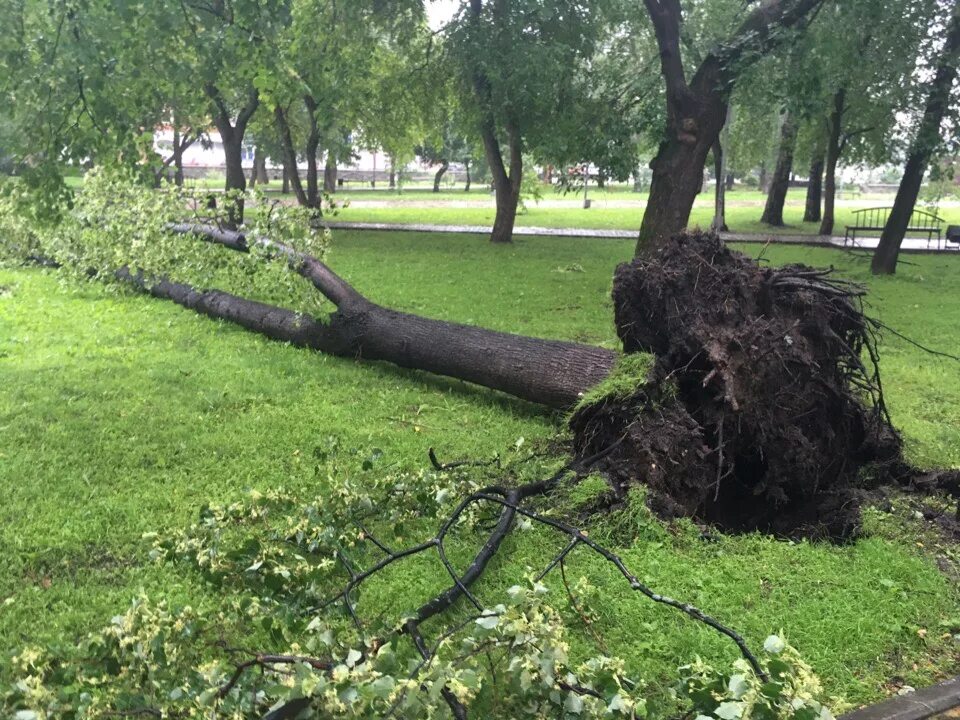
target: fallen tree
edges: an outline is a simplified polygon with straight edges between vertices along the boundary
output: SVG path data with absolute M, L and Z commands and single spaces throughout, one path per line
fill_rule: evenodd
M 579 716 L 633 715 L 643 705 L 637 689 L 610 657 L 595 658 L 574 669 L 552 648 L 563 647 L 561 616 L 540 600 L 540 582 L 558 569 L 575 613 L 584 613 L 563 572 L 574 551 L 593 552 L 617 568 L 630 590 L 685 614 L 732 639 L 743 656 L 736 682 L 714 671 L 682 680 L 697 713 L 712 717 L 720 702 L 702 686 L 726 688 L 733 703 L 743 683 L 777 690 L 764 695 L 781 717 L 802 717 L 793 699 L 793 670 L 783 671 L 782 640 L 770 637 L 774 665 L 756 657 L 738 632 L 692 605 L 663 595 L 641 582 L 617 555 L 574 524 L 553 514 L 555 498 L 599 469 L 609 490 L 595 497 L 600 507 L 622 503 L 632 487 L 643 485 L 650 508 L 662 517 L 688 517 L 732 531 L 759 530 L 782 536 L 847 540 L 858 531 L 859 507 L 867 492 L 901 475 L 910 476 L 884 403 L 874 334 L 878 326 L 861 311 L 863 288 L 804 265 L 768 268 L 726 247 L 714 234 L 677 234 L 652 256 L 619 266 L 614 281 L 615 318 L 623 355 L 590 346 L 523 337 L 396 312 L 366 298 L 318 258 L 291 243 L 196 222 L 168 226 L 162 237 L 187 246 L 228 249 L 243 258 L 280 260 L 337 307 L 328 319 L 166 277 L 145 259 L 106 273 L 149 294 L 286 342 L 346 357 L 381 360 L 474 382 L 553 407 L 571 409 L 574 458 L 558 474 L 527 482 L 511 470 L 497 474 L 495 484 L 463 482 L 453 491 L 408 497 L 412 484 L 385 479 L 378 486 L 309 504 L 276 494 L 245 507 L 207 508 L 184 538 L 156 538 L 153 550 L 166 560 L 187 560 L 229 595 L 246 595 L 233 610 L 247 618 L 253 606 L 265 624 L 289 623 L 288 652 L 258 652 L 215 641 L 219 662 L 212 667 L 195 640 L 192 624 L 167 611 L 137 604 L 123 622 L 135 643 L 115 629 L 92 640 L 96 653 L 82 648 L 76 664 L 30 661 L 29 674 L 42 687 L 60 684 L 104 694 L 103 706 L 122 713 L 156 715 L 196 704 L 279 720 L 310 711 L 352 712 L 365 703 L 379 716 L 423 716 L 422 705 L 440 700 L 455 718 L 465 718 L 479 695 L 481 662 L 487 661 L 496 684 L 494 652 L 508 654 L 542 673 L 531 687 L 517 693 L 516 703 Z M 359 587 L 406 559 L 436 552 L 450 583 L 396 621 L 366 617 L 356 608 Z M 474 588 L 521 520 L 558 532 L 565 545 L 545 559 L 529 590 L 514 585 L 509 604 L 489 608 Z M 148 647 L 166 674 L 155 698 L 120 683 L 100 684 L 104 666 L 145 663 L 122 655 L 127 646 Z M 415 545 L 392 531 L 392 518 L 380 516 L 406 503 L 411 514 L 441 519 L 436 535 Z M 479 535 L 480 543 L 464 564 L 447 556 L 455 531 Z M 956 477 L 927 478 L 926 489 L 956 488 Z M 164 659 L 190 653 L 190 676 Z M 84 217 L 81 232 L 99 233 L 95 212 Z M 440 475 L 470 463 L 441 463 L 430 453 Z M 106 254 L 91 272 L 105 278 Z M 225 529 L 239 547 L 221 546 Z M 82 260 L 61 247 L 60 260 Z M 336 645 L 323 639 L 338 629 Z M 285 684 L 294 674 L 302 685 Z
M 884 405 L 875 334 L 880 325 L 864 315 L 861 304 L 864 288 L 801 264 L 772 269 L 725 247 L 715 234 L 677 234 L 654 253 L 617 268 L 613 290 L 616 323 L 623 354 L 589 345 L 527 337 L 398 312 L 367 299 L 321 260 L 326 240 L 299 215 L 286 227 L 274 215 L 303 210 L 252 203 L 250 230 L 239 233 L 208 222 L 144 225 L 142 213 L 154 218 L 184 213 L 181 194 L 165 205 L 157 194 L 117 204 L 117 193 L 130 192 L 128 183 L 95 177 L 80 207 L 50 246 L 56 259 L 126 283 L 210 317 L 229 321 L 274 339 L 344 357 L 381 361 L 472 382 L 531 402 L 570 411 L 574 453 L 581 458 L 616 447 L 601 464 L 616 504 L 633 485 L 647 486 L 649 505 L 664 518 L 687 517 L 731 531 L 764 531 L 787 537 L 849 539 L 859 532 L 859 508 L 866 493 L 891 480 L 917 476 L 902 460 L 900 440 Z M 274 267 L 286 268 L 311 283 L 299 310 L 190 283 L 189 267 L 243 268 L 239 276 L 244 287 Z M 234 261 L 218 247 L 238 253 Z M 116 270 L 118 255 L 128 263 Z
M 619 267 L 614 282 L 615 314 L 625 356 L 591 346 L 525 337 L 400 313 L 369 301 L 319 260 L 282 243 L 201 224 L 177 224 L 170 230 L 246 254 L 255 248 L 282 258 L 338 308 L 326 322 L 215 290 L 201 292 L 187 285 L 124 274 L 148 293 L 284 341 L 336 355 L 382 361 L 466 380 L 555 408 L 575 409 L 571 422 L 575 450 L 581 458 L 617 446 L 603 464 L 616 500 L 633 484 L 648 486 L 651 506 L 663 517 L 687 516 L 733 531 L 761 530 L 783 536 L 846 539 L 858 533 L 864 468 L 873 468 L 874 485 L 904 473 L 900 441 L 884 405 L 873 326 L 860 307 L 863 288 L 804 265 L 769 269 L 725 247 L 714 234 L 677 235 L 653 257 Z

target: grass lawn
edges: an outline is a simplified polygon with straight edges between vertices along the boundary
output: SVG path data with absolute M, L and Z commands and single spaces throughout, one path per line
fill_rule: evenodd
M 495 207 L 488 194 L 484 194 L 485 203 L 481 203 L 471 192 L 469 207 L 463 197 L 448 192 L 433 196 L 434 201 L 427 205 L 423 202 L 431 199 L 429 193 L 407 193 L 397 196 L 394 206 L 370 205 L 370 193 L 348 192 L 341 197 L 352 202 L 340 211 L 337 220 L 363 222 L 492 225 L 495 215 Z M 623 193 L 592 195 L 594 201 L 591 209 L 582 209 L 579 200 L 552 194 L 548 191 L 542 204 L 528 203 L 527 210 L 517 216 L 517 225 L 559 228 L 615 229 L 637 231 L 642 220 L 645 195 L 628 195 L 630 205 L 622 201 Z M 793 191 L 784 210 L 785 226 L 775 228 L 760 222 L 765 196 L 756 191 L 742 190 L 730 193 L 727 203 L 727 223 L 731 232 L 768 234 L 813 235 L 819 234 L 819 223 L 803 223 L 803 193 Z M 861 208 L 891 206 L 893 199 L 891 195 L 838 201 L 835 216 L 834 234 L 843 235 L 845 226 L 854 224 L 852 213 Z M 713 216 L 712 198 L 706 196 L 697 200 L 691 215 L 690 226 L 709 227 Z M 938 213 L 945 225 L 960 223 L 960 205 L 954 204 L 939 208 Z
M 342 448 L 383 449 L 383 467 L 414 470 L 425 467 L 431 445 L 442 458 L 510 456 L 520 436 L 527 451 L 564 434 L 563 416 L 464 383 L 296 350 L 147 297 L 110 293 L 99 286 L 65 289 L 52 273 L 33 269 L 0 269 L 0 604 L 0 658 L 27 643 L 66 641 L 109 622 L 141 588 L 151 596 L 215 608 L 218 598 L 188 568 L 150 563 L 142 533 L 177 530 L 192 521 L 203 503 L 235 500 L 246 490 L 283 487 L 323 493 L 325 481 L 313 473 L 312 450 L 336 435 Z M 956 568 L 960 557 L 898 501 L 894 513 L 870 512 L 867 537 L 847 547 L 781 542 L 754 535 L 703 542 L 683 524 L 668 528 L 631 508 L 587 521 L 592 534 L 611 543 L 643 581 L 672 596 L 687 600 L 743 632 L 753 646 L 781 628 L 821 675 L 831 693 L 858 704 L 884 696 L 894 675 L 918 687 L 959 669 L 960 598 L 955 584 L 936 564 Z M 476 236 L 336 232 L 329 263 L 375 301 L 399 309 L 506 331 L 615 346 L 609 290 L 614 265 L 630 256 L 632 242 L 526 237 L 508 247 L 495 247 Z M 663 697 L 677 666 L 699 654 L 718 662 L 734 658 L 733 649 L 715 634 L 630 592 L 605 564 L 583 554 L 569 568 L 605 590 L 596 627 L 613 653 L 627 658 L 631 673 L 648 679 L 652 697 Z M 872 279 L 864 258 L 826 249 L 769 247 L 769 261 L 835 265 L 848 275 L 871 283 L 872 313 L 927 345 L 957 354 L 960 344 L 960 257 L 912 257 L 895 278 Z M 904 431 L 910 458 L 921 465 L 960 467 L 960 369 L 955 362 L 926 355 L 894 336 L 883 339 L 884 379 L 894 420 Z M 413 566 L 364 587 L 362 607 L 400 617 L 446 581 L 440 566 Z M 559 539 L 537 530 L 513 536 L 477 591 L 488 605 L 558 547 Z M 574 651 L 590 648 L 590 636 L 575 624 L 571 627 Z M 421 525 L 409 533 L 426 539 L 436 528 Z

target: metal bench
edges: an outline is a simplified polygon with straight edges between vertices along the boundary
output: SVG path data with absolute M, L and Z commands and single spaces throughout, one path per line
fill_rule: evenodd
M 846 226 L 845 232 L 844 245 L 850 244 L 856 245 L 857 232 L 863 231 L 882 232 L 885 226 L 892 207 L 879 207 L 857 210 L 853 212 L 854 224 Z M 935 234 L 937 243 L 937 249 L 940 250 L 942 239 L 942 226 L 944 221 L 936 215 L 925 210 L 915 209 L 911 215 L 906 232 L 911 233 L 927 234 L 927 247 L 929 248 Z
M 948 225 L 946 232 L 946 246 L 949 250 L 951 244 L 956 245 L 955 249 L 960 251 L 960 225 Z

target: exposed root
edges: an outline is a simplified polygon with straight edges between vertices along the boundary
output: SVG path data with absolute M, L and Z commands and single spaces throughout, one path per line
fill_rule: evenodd
M 627 440 L 604 461 L 613 489 L 622 496 L 633 483 L 648 485 L 651 508 L 665 517 L 687 516 L 731 531 L 761 531 L 792 537 L 847 539 L 857 532 L 864 467 L 899 464 L 901 444 L 884 405 L 873 325 L 862 313 L 862 287 L 832 276 L 831 272 L 798 265 L 769 269 L 726 247 L 714 234 L 693 233 L 677 236 L 652 259 L 638 259 L 617 269 L 613 292 L 617 327 L 625 353 L 652 352 L 657 358 L 644 384 L 628 397 L 607 397 L 576 410 L 571 421 L 577 453 L 590 454 L 626 433 Z

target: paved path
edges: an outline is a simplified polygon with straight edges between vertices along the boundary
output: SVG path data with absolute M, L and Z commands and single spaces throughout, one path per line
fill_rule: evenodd
M 430 233 L 484 234 L 490 233 L 490 227 L 479 225 L 449 225 L 392 223 L 328 221 L 323 224 L 332 229 L 358 230 L 400 231 Z M 844 238 L 836 236 L 794 235 L 751 233 L 720 233 L 724 240 L 732 242 L 790 244 L 844 248 Z M 586 238 L 635 239 L 638 232 L 630 230 L 574 228 L 553 228 L 530 226 L 515 226 L 514 235 L 522 236 L 582 237 Z M 960 245 L 942 243 L 940 248 L 936 248 L 936 241 L 929 243 L 924 238 L 905 238 L 900 251 L 907 252 L 955 253 L 960 257 Z M 856 249 L 875 249 L 879 238 L 861 238 L 856 241 Z

